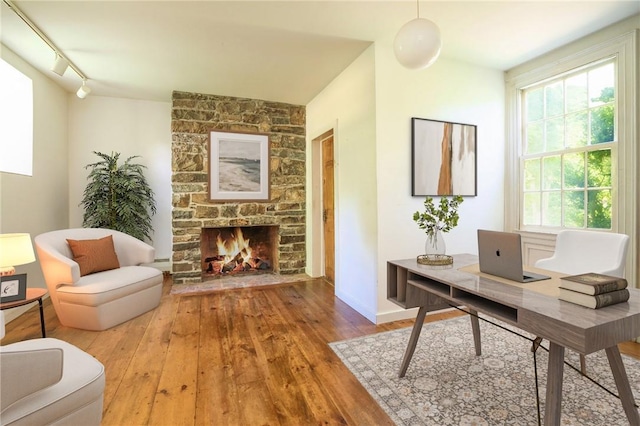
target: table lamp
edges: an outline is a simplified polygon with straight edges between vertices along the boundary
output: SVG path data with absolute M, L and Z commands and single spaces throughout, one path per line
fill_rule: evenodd
M 31 240 L 30 234 L 26 233 L 12 233 L 8 234 L 0 234 L 0 276 L 14 275 L 15 271 L 14 266 L 30 263 L 35 261 L 35 257 Z

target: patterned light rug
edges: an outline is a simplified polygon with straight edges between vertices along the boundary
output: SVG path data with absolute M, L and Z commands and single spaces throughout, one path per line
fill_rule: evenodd
M 469 317 L 465 317 L 425 324 L 414 355 L 405 377 L 398 379 L 398 370 L 411 332 L 410 328 L 401 329 L 334 343 L 329 345 L 397 425 L 472 425 L 476 426 L 515 425 L 538 425 L 536 402 L 534 364 L 530 341 L 481 320 L 482 356 L 476 358 Z M 562 410 L 562 425 L 629 425 L 619 400 L 565 364 Z M 587 356 L 587 371 L 590 376 L 617 394 L 605 352 L 601 351 Z M 623 359 L 636 400 L 640 400 L 640 361 L 623 355 Z M 537 359 L 541 412 L 543 417 L 548 353 L 539 348 Z M 572 351 L 566 350 L 566 361 L 579 367 L 579 357 Z M 548 342 L 543 340 L 543 346 L 548 347 Z

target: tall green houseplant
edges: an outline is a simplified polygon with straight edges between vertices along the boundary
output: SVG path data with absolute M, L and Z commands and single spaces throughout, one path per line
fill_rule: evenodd
M 86 186 L 81 204 L 85 209 L 83 220 L 83 227 L 114 229 L 128 234 L 142 240 L 151 238 L 152 227 L 151 216 L 156 213 L 156 207 L 154 195 L 143 173 L 145 166 L 133 163 L 132 160 L 140 156 L 133 156 L 126 159 L 121 165 L 117 164 L 121 153 L 113 153 L 109 155 L 94 151 L 102 160 L 84 167 L 91 170 L 87 178 L 89 182 Z

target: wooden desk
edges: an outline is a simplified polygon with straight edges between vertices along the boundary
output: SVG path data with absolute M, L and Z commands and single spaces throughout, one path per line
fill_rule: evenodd
M 0 310 L 4 310 L 26 305 L 37 301 L 39 305 L 41 328 L 42 337 L 45 338 L 46 334 L 43 307 L 43 303 L 42 299 L 46 294 L 48 290 L 41 288 L 26 288 L 26 299 L 17 301 L 9 302 L 4 303 L 0 304 Z
M 559 300 L 556 295 L 562 274 L 531 268 L 526 269 L 552 276 L 551 280 L 525 284 L 508 281 L 478 272 L 475 266 L 478 262 L 477 256 L 468 254 L 454 255 L 454 264 L 450 269 L 445 269 L 418 264 L 415 259 L 388 261 L 387 266 L 387 298 L 404 308 L 420 307 L 399 373 L 401 378 L 405 374 L 416 346 L 427 312 L 454 306 L 464 306 L 473 314 L 479 312 L 503 321 L 550 341 L 544 425 L 560 425 L 565 348 L 570 348 L 584 355 L 605 349 L 626 415 L 631 425 L 640 425 L 640 419 L 617 344 L 640 336 L 640 290 L 631 288 L 629 302 L 598 309 L 590 309 Z M 481 355 L 481 342 L 478 318 L 470 315 L 476 354 Z

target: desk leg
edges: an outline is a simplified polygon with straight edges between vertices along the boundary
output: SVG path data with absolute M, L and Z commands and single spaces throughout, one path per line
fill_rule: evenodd
M 550 342 L 548 366 L 548 372 L 545 409 L 544 426 L 559 426 L 561 417 L 562 394 L 562 390 L 564 366 L 564 354 L 565 348 L 555 343 Z
M 44 338 L 46 337 L 46 333 L 43 308 L 43 302 L 41 297 L 40 299 L 38 299 L 40 314 L 41 327 L 42 337 Z
M 404 377 L 407 369 L 412 357 L 419 338 L 427 311 L 427 307 L 423 306 L 419 308 L 419 309 L 412 331 L 409 342 L 405 351 L 404 357 L 400 368 L 399 375 L 400 378 Z
M 630 425 L 640 425 L 640 417 L 638 411 L 633 404 L 635 403 L 632 391 L 629 384 L 625 368 L 617 346 L 613 346 L 605 349 L 622 404 Z
M 474 341 L 475 351 L 477 356 L 481 356 L 481 344 L 480 329 L 478 315 L 477 311 L 470 309 L 470 316 L 473 335 Z

